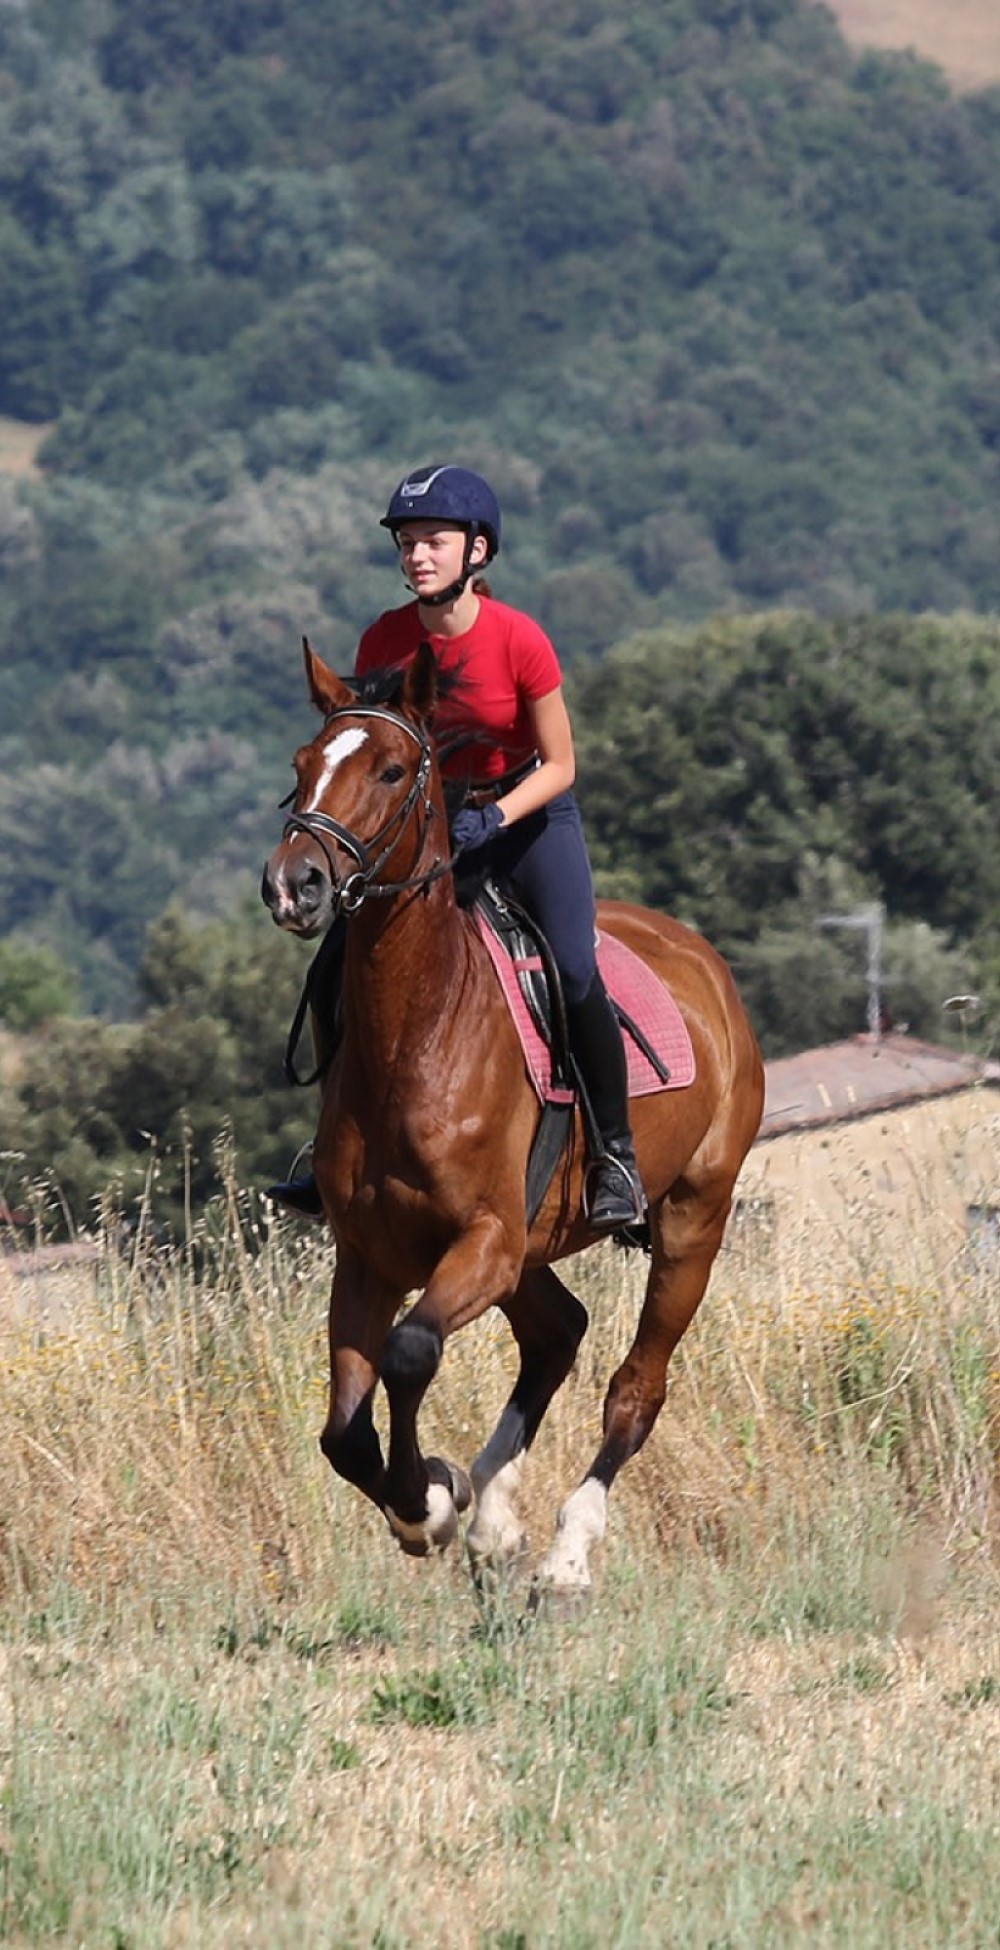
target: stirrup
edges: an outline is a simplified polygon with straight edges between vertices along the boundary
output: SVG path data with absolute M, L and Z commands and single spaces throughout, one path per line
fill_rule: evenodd
M 275 1205 L 282 1205 L 288 1213 L 296 1213 L 300 1219 L 322 1219 L 324 1215 L 324 1202 L 320 1196 L 320 1188 L 309 1171 L 307 1178 L 289 1178 L 280 1186 L 269 1186 L 263 1195 Z
M 322 1218 L 324 1209 L 315 1178 L 311 1173 L 303 1177 L 275 1184 L 266 1188 L 265 1196 L 274 1203 L 300 1216 L 314 1218 Z
M 323 1218 L 324 1210 L 315 1175 L 307 1161 L 305 1170 L 298 1172 L 300 1161 L 310 1159 L 312 1151 L 312 1142 L 302 1147 L 293 1161 L 289 1178 L 267 1187 L 263 1195 L 274 1203 L 299 1216 L 314 1218 Z
M 641 1225 L 645 1217 L 646 1204 L 636 1166 L 632 1160 L 626 1162 L 608 1150 L 591 1160 L 586 1169 L 583 1194 L 584 1212 L 591 1230 L 595 1232 L 616 1231 L 623 1227 Z

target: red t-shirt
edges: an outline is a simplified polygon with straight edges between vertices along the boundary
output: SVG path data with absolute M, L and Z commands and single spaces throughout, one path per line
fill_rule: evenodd
M 423 641 L 430 641 L 442 672 L 457 679 L 453 692 L 439 703 L 434 720 L 434 734 L 439 741 L 466 730 L 476 741 L 444 761 L 443 769 L 451 776 L 493 779 L 528 759 L 536 748 L 527 703 L 548 695 L 562 684 L 562 675 L 554 647 L 543 630 L 529 616 L 490 597 L 479 596 L 479 613 L 471 629 L 457 637 L 428 634 L 419 621 L 417 601 L 383 613 L 362 635 L 355 662 L 357 675 L 407 663 Z

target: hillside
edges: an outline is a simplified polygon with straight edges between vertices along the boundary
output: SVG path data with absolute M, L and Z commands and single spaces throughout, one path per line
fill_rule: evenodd
M 855 46 L 914 51 L 940 65 L 958 89 L 972 90 L 1000 84 L 1000 13 L 994 0 L 827 0 L 850 42 Z
M 435 0 L 418 59 L 408 9 L 391 0 L 375 37 L 363 0 L 217 0 L 195 11 L 179 0 L 120 0 L 74 9 L 36 0 L 0 11 L 0 244 L 6 276 L 0 407 L 18 471 L 0 474 L 0 926 L 17 941 L 47 943 L 74 962 L 84 1004 L 111 1015 L 130 1006 L 147 926 L 179 890 L 192 915 L 223 913 L 254 880 L 274 832 L 291 751 L 307 724 L 296 645 L 303 629 L 345 666 L 364 621 L 401 591 L 376 518 L 404 467 L 450 451 L 492 475 L 505 507 L 498 592 L 537 611 L 573 674 L 638 632 L 735 611 L 990 613 L 1000 608 L 996 505 L 1000 418 L 1000 105 L 986 97 L 955 100 L 931 68 L 884 54 L 853 55 L 829 15 L 803 0 L 643 0 L 619 16 L 590 0 L 500 0 L 484 23 Z M 36 451 L 24 425 L 51 429 Z

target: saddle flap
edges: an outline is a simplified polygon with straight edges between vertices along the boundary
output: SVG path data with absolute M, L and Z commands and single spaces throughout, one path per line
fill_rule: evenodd
M 557 969 L 548 942 L 526 911 L 490 878 L 484 882 L 476 902 L 475 913 L 479 931 L 489 951 L 519 1033 L 533 1083 L 543 1102 L 572 1103 L 575 1098 L 565 1012 Z M 541 1060 L 534 1065 L 528 1051 L 537 1051 Z
M 475 921 L 496 971 L 521 1043 L 528 1074 L 541 1103 L 573 1101 L 574 1093 L 561 994 L 548 943 L 517 903 L 488 881 L 475 906 Z M 630 1098 L 688 1086 L 697 1072 L 689 1031 L 671 991 L 644 961 L 616 937 L 600 929 L 597 936 L 597 961 L 623 1030 Z M 551 1033 L 554 1005 L 564 1039 L 553 1060 Z

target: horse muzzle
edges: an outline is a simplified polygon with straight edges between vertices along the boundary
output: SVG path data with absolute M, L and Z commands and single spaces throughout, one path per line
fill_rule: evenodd
M 284 847 L 279 847 L 265 864 L 261 886 L 261 897 L 277 926 L 308 938 L 324 931 L 334 918 L 334 891 L 326 865 L 307 855 L 290 856 Z

